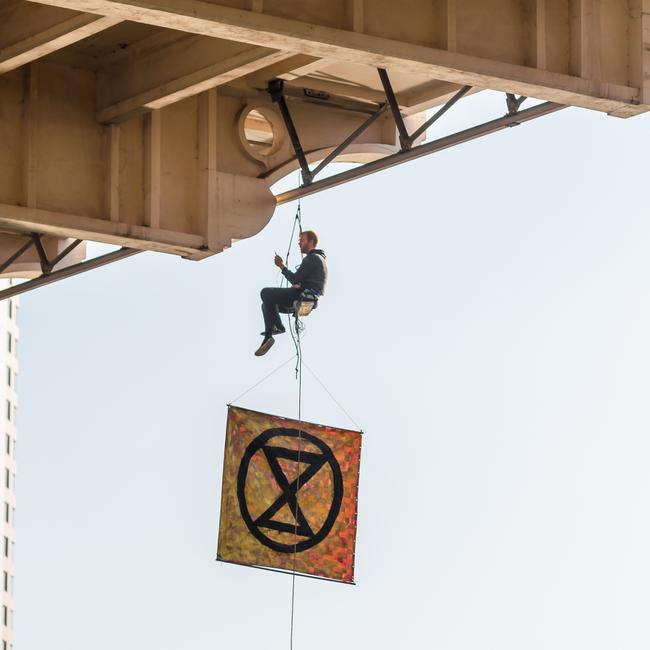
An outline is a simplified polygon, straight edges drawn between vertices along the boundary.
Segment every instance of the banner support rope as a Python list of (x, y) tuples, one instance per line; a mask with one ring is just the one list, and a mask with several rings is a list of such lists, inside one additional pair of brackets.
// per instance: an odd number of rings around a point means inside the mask
[(336, 398), (323, 382), (309, 366), (306, 362), (304, 365), (309, 372), (340, 410), (357, 428), (361, 432), (363, 431), (362, 428)]
[(288, 359), (286, 360), (265, 376), (242, 393), (235, 398), (227, 402), (228, 406), (232, 405), (264, 382), (281, 369), (297, 357), (293, 355)]

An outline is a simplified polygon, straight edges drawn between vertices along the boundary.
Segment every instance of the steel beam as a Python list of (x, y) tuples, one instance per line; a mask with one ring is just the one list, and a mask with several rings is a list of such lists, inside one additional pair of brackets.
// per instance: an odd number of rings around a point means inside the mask
[(118, 250), (50, 273), (0, 291), (0, 301), (55, 282), (60, 280), (80, 274), (137, 254), (144, 251), (136, 249), (122, 248)]
[(400, 164), (470, 141), (560, 110), (567, 106), (550, 102), (546, 102), (512, 115), (509, 114), (497, 119), (469, 129), (385, 157), (345, 172), (276, 195), (276, 204), (280, 205), (345, 183)]

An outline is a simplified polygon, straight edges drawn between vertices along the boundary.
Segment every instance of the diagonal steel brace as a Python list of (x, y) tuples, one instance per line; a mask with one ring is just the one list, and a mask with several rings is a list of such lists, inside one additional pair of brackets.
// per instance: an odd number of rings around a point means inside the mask
[(406, 151), (411, 149), (415, 141), (434, 123), (465, 95), (470, 91), (472, 87), (468, 85), (463, 86), (454, 96), (431, 117), (427, 120), (411, 134), (409, 134), (403, 118), (387, 72), (384, 68), (378, 68), (378, 72), (389, 104), (398, 130), (400, 143), (401, 147), (401, 151)]
[(34, 240), (30, 239), (22, 246), (4, 262), (0, 266), (0, 273), (2, 273), (21, 256), (25, 252), (34, 244)]
[(37, 250), (43, 275), (47, 275), (51, 273), (55, 266), (59, 263), (75, 248), (83, 241), (79, 239), (75, 240), (53, 259), (49, 261), (41, 240), (42, 235), (38, 233), (32, 233), (31, 235), (33, 243)]
[(387, 105), (383, 104), (364, 122), (356, 129), (327, 156), (321, 161), (311, 173), (312, 180), (323, 169), (338, 156), (363, 133), (385, 112)]
[(401, 147), (401, 151), (410, 149), (412, 145), (409, 134), (400, 111), (399, 106), (386, 70), (382, 68), (378, 68), (378, 73), (384, 89), (385, 94), (398, 130)]
[(296, 129), (284, 96), (283, 89), (283, 81), (279, 79), (275, 79), (269, 82), (267, 89), (271, 97), (272, 102), (277, 103), (295, 152), (301, 169), (304, 184), (310, 184), (313, 178)]

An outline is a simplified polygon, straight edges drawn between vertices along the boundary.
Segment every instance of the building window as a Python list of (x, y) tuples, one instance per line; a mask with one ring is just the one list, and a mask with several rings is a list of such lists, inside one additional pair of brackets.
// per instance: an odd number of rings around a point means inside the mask
[(6, 502), (5, 502), (4, 506), (5, 510), (4, 516), (5, 514), (5, 519), (6, 523), (10, 523), (10, 504)]
[(11, 454), (11, 438), (9, 434), (5, 434), (5, 444), (6, 454), (9, 455)]
[(3, 605), (3, 625), (6, 626), (8, 625), (8, 610), (7, 606)]
[(6, 417), (8, 421), (11, 421), (11, 402), (8, 400), (6, 400)]
[(4, 591), (7, 592), (9, 591), (9, 575), (5, 570), (3, 573), (3, 579)]
[(11, 386), (12, 382), (12, 374), (11, 369), (8, 365), (7, 367), (7, 385), (10, 386)]
[(9, 556), (9, 541), (8, 537), (4, 536), (4, 556), (8, 558)]
[(5, 487), (8, 489), (12, 488), (11, 487), (11, 474), (9, 469), (5, 467)]
[(12, 350), (12, 335), (9, 331), (7, 334), (7, 348), (8, 352), (11, 352)]
[(8, 315), (9, 319), (12, 319), (13, 317), (13, 302), (14, 301), (10, 300), (8, 302)]

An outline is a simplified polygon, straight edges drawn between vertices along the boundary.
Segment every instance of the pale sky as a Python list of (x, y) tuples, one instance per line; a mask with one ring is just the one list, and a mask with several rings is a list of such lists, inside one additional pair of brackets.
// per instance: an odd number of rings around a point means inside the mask
[[(621, 120), (578, 109), (568, 110), (303, 200), (303, 224), (318, 230), (330, 264), (330, 283), (318, 310), (307, 319), (303, 358), (365, 430), (361, 467), (356, 586), (297, 580), (295, 650), (426, 648), (450, 650), (645, 650), (650, 646), (650, 206), (647, 197), (649, 116)], [(281, 207), (261, 234), (199, 264), (150, 252), (25, 295), (20, 311), (15, 650), (288, 649), (291, 577), (215, 563), (226, 403), (294, 354), (290, 338), (280, 338), (266, 358), (252, 357), (260, 339), (259, 289), (279, 283), (272, 252), (286, 250), (296, 204)], [(242, 406), (295, 417), (297, 388), (290, 364), (239, 402)], [(503, 96), (486, 93), (464, 99), (436, 128), (436, 136), (504, 114)], [(352, 424), (306, 372), (303, 417), (342, 427)]]

